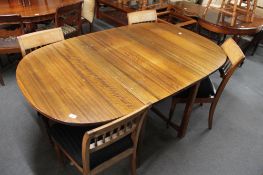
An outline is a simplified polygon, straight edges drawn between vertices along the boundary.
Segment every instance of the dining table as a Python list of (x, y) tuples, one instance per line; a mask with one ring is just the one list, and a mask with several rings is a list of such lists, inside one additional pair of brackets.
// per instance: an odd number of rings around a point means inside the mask
[[(226, 61), (227, 57), (221, 47), (206, 38), (188, 30), (168, 24), (162, 23), (146, 23), (120, 27), (80, 36), (46, 46), (36, 50), (25, 56), (18, 65), (16, 72), (17, 83), (24, 97), (31, 106), (48, 119), (67, 125), (87, 126), (90, 125), (100, 125), (129, 114), (149, 103), (155, 104), (187, 88), (191, 88), (193, 93), (189, 99), (188, 106), (193, 104), (200, 81), (218, 70)], [(183, 137), (187, 129), (187, 125), (191, 111), (184, 112), (184, 119), (177, 128), (178, 132), (178, 136)]]
[(27, 25), (26, 26), (27, 32), (30, 32), (34, 30), (32, 25), (35, 23), (49, 20), (53, 20), (55, 17), (56, 9), (61, 6), (65, 6), (74, 3), (81, 2), (84, 0), (1, 0), (0, 3), (0, 15), (5, 15), (16, 14), (21, 15), (22, 19), (22, 22)]

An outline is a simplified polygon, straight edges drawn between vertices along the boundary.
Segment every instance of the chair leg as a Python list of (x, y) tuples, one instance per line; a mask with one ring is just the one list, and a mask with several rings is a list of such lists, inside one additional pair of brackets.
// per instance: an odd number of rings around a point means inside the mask
[(92, 31), (93, 27), (93, 23), (89, 23), (90, 27), (90, 34)]
[(49, 133), (50, 124), (49, 123), (48, 118), (47, 118), (43, 116), (38, 112), (37, 113), (38, 115), (42, 120), (44, 124), (48, 137), (51, 144), (52, 145), (54, 145), (54, 143)]
[(55, 143), (54, 146), (58, 159), (62, 167), (66, 166), (65, 165), (63, 154), (58, 145)]
[(167, 123), (167, 128), (169, 128), (169, 123), (171, 122), (176, 106), (176, 104), (177, 102), (175, 97), (172, 97), (172, 101), (169, 113), (169, 117)]
[(255, 45), (255, 46), (252, 52), (252, 56), (254, 56), (255, 53), (258, 48), (260, 41), (258, 41)]
[(137, 163), (136, 158), (136, 151), (131, 155), (130, 159), (131, 167), (131, 175), (136, 175), (136, 167)]
[(216, 101), (212, 103), (210, 107), (209, 114), (208, 124), (208, 128), (211, 130), (212, 129), (213, 119), (214, 114), (217, 103)]
[(0, 84), (3, 86), (5, 86), (3, 78), (1, 72), (0, 74)]
[(180, 130), (179, 128), (178, 136), (179, 138), (183, 138), (185, 136), (189, 122), (192, 110), (192, 108), (194, 104), (198, 90), (199, 86), (200, 86), (200, 82), (197, 83), (192, 87), (191, 88), (189, 97), (188, 97), (184, 112), (182, 121), (180, 125)]

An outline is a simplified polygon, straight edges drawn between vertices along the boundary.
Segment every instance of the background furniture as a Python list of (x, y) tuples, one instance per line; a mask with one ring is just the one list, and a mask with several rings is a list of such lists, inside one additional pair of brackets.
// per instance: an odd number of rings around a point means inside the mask
[(82, 11), (82, 15), (81, 13), (82, 19), (82, 23), (87, 22), (89, 23), (90, 31), (91, 33), (92, 31), (92, 26), (94, 18), (95, 12), (95, 0), (84, 0), (83, 2)]
[[(244, 18), (246, 22), (253, 22), (254, 15), (257, 5), (257, 0), (232, 0), (234, 1), (228, 0), (222, 0), (221, 5), (221, 6), (219, 9), (219, 11), (223, 13), (223, 14), (230, 15), (232, 19), (231, 20), (231, 24), (232, 26), (235, 25), (237, 14), (240, 13), (244, 15), (246, 17)], [(206, 11), (210, 7), (212, 0), (209, 0), (206, 7), (207, 8)]]
[(21, 52), (23, 57), (34, 50), (47, 45), (50, 44), (64, 40), (64, 37), (61, 28), (55, 28), (53, 29), (45, 30), (43, 31), (35, 32), (28, 34), (23, 35), (18, 37), (18, 41), (20, 46)]
[[(224, 50), (228, 57), (228, 59), (221, 71), (222, 80), (217, 90), (215, 90), (215, 88), (212, 82), (209, 77), (201, 81), (199, 89), (198, 88), (197, 96), (194, 102), (203, 104), (204, 103), (209, 103), (211, 104), (209, 114), (208, 126), (210, 130), (212, 127), (213, 117), (216, 106), (222, 94), (227, 83), (235, 71), (243, 61), (245, 57), (242, 51), (232, 38), (226, 40), (222, 46), (223, 51)], [(190, 93), (189, 89), (188, 89), (176, 95), (172, 98), (172, 102), (169, 115), (169, 119), (167, 123), (167, 125), (169, 125), (173, 116), (175, 109), (177, 103), (186, 103), (189, 97)], [(185, 124), (188, 125), (188, 122)]]
[(82, 2), (78, 2), (68, 5), (62, 6), (57, 8), (55, 18), (55, 23), (56, 27), (61, 27), (64, 35), (67, 39), (68, 38), (80, 35), (81, 33), (81, 16), (82, 6)]
[(57, 7), (68, 5), (74, 3), (81, 2), (84, 0), (62, 0), (64, 1), (58, 0), (30, 0), (31, 4), (30, 6), (23, 6), (19, 1), (15, 0), (1, 0), (0, 3), (0, 15), (15, 14), (17, 14), (21, 15), (23, 24), (26, 24), (26, 31), (29, 32), (35, 31), (36, 27), (34, 24), (42, 21), (53, 20), (55, 19), (55, 15)]
[[(20, 51), (19, 45), (17, 41), (17, 36), (23, 34), (24, 30), (23, 25), (21, 20), (21, 16), (17, 14), (11, 14), (9, 15), (0, 15), (0, 54), (4, 54), (19, 53)], [(0, 71), (0, 84), (4, 86), (4, 83), (3, 78)]]
[(254, 55), (256, 51), (260, 44), (261, 42), (262, 44), (263, 38), (263, 30), (260, 31), (260, 32), (252, 36), (241, 36), (241, 42), (244, 41), (245, 43), (243, 47), (244, 54), (245, 52), (246, 54), (248, 50), (252, 48), (252, 52), (251, 55)]
[(17, 69), (17, 79), (18, 85), (21, 91), (30, 104), (42, 114), (48, 118), (61, 123), (72, 125), (96, 125), (108, 122), (133, 112), (148, 103), (155, 103), (174, 94), (206, 77), (215, 71), (225, 63), (226, 56), (220, 47), (211, 41), (190, 31), (172, 25), (161, 23), (148, 23), (129, 26), (98, 32), (91, 35), (86, 35), (78, 37), (41, 48), (26, 56), (20, 62)]
[(61, 156), (61, 152), (72, 162), (83, 175), (97, 174), (113, 165), (125, 158), (130, 157), (131, 165), (131, 174), (134, 175), (136, 174), (137, 147), (141, 129), (147, 114), (147, 112), (150, 106), (147, 105), (126, 116), (120, 118), (109, 123), (89, 131), (85, 130), (85, 128), (77, 127), (72, 127), (66, 126), (59, 124), (55, 124), (51, 127), (50, 132), (54, 141), (56, 150), (60, 158)]
[(220, 34), (225, 35), (223, 34), (230, 35), (252, 35), (258, 33), (261, 29), (263, 25), (263, 17), (259, 15), (255, 14), (253, 18), (253, 22), (246, 22), (242, 17), (243, 15), (238, 12), (237, 13), (237, 17), (235, 25), (231, 25), (231, 18), (222, 15), (222, 14), (218, 8), (214, 8), (212, 7), (207, 10), (206, 11), (206, 7), (200, 5), (187, 2), (183, 1), (179, 1), (181, 2), (177, 2), (173, 3), (173, 7), (177, 10), (177, 12), (190, 17), (197, 18), (198, 24), (203, 28), (208, 30), (209, 31)]
[(128, 23), (129, 25), (141, 23), (150, 22), (157, 22), (157, 17), (156, 10), (144, 10), (142, 11), (132, 12), (127, 14), (128, 19)]

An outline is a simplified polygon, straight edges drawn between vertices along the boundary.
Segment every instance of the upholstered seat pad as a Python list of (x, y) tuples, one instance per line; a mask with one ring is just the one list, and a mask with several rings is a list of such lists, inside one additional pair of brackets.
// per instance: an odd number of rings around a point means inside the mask
[(75, 27), (65, 24), (64, 26), (61, 26), (62, 30), (64, 35), (68, 35), (73, 33), (78, 31), (77, 30)]
[(0, 47), (3, 48), (19, 48), (19, 44), (17, 38), (18, 37), (10, 37), (6, 38), (0, 38)]
[[(50, 132), (51, 135), (60, 146), (64, 149), (65, 149), (68, 154), (81, 166), (82, 166), (82, 158), (81, 154), (82, 150), (82, 139), (86, 131), (87, 131), (93, 128), (81, 127), (67, 126), (60, 124), (56, 124), (51, 127)], [(130, 134), (122, 139), (102, 149), (91, 154), (90, 159), (90, 169), (92, 169), (104, 162), (133, 146)]]
[[(209, 77), (201, 81), (198, 91), (197, 96), (197, 98), (205, 98), (213, 96), (215, 96), (216, 92), (216, 90), (210, 78)], [(190, 90), (191, 89), (187, 89), (183, 91), (175, 96), (175, 97), (180, 98), (187, 98), (189, 96)]]

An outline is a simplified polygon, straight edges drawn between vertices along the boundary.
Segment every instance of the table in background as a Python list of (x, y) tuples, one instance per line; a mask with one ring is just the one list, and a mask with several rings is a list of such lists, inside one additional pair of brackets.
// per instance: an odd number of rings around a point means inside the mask
[[(154, 8), (159, 12), (165, 11), (166, 8), (170, 5), (174, 8), (176, 13), (197, 19), (199, 25), (204, 28), (210, 31), (221, 34), (232, 35), (250, 35), (255, 34), (261, 30), (263, 26), (263, 19), (262, 12), (263, 10), (257, 9), (256, 14), (252, 22), (246, 22), (242, 19), (240, 14), (237, 15), (238, 17), (234, 26), (231, 26), (231, 18), (225, 17), (223, 20), (222, 18), (219, 20), (220, 11), (216, 8), (209, 8), (206, 14), (204, 14), (206, 8), (204, 6), (185, 1), (179, 1), (175, 2), (171, 2), (169, 4), (165, 3), (161, 5), (151, 6), (150, 9)], [(121, 26), (123, 25), (127, 25), (127, 13), (135, 11), (140, 10), (139, 7), (126, 5), (121, 4), (116, 1), (118, 0), (97, 0), (97, 16), (104, 19), (114, 21), (117, 25)], [(112, 10), (101, 9), (99, 4), (103, 4), (111, 8)]]
[[(78, 2), (82, 1), (84, 0), (30, 0), (31, 4), (31, 5), (27, 6), (23, 6), (20, 0), (0, 0), (0, 15), (15, 14), (17, 14), (21, 15), (24, 24), (25, 23), (29, 24), (31, 23), (45, 21), (54, 19), (56, 11), (58, 7)], [(30, 27), (28, 27), (29, 29), (30, 31)]]
[(226, 56), (221, 48), (211, 41), (193, 32), (167, 24), (157, 23), (148, 23), (122, 27), (103, 31), (81, 36), (43, 47), (25, 56), (18, 66), (17, 71), (17, 78), (18, 86), (29, 103), (39, 112), (52, 120), (71, 125), (88, 125), (101, 124), (113, 120), (130, 113), (138, 109), (148, 103), (155, 103), (172, 95), (190, 86), (194, 85), (220, 68), (226, 62)]

